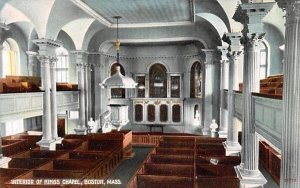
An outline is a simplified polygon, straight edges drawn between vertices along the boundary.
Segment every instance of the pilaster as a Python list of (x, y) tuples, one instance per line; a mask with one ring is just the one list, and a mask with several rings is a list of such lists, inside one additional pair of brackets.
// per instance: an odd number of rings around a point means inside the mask
[(235, 117), (234, 110), (235, 106), (234, 95), (234, 90), (238, 90), (237, 70), (236, 69), (239, 62), (239, 59), (242, 52), (242, 47), (240, 43), (241, 38), (242, 34), (238, 32), (234, 32), (232, 33), (226, 33), (224, 37), (223, 38), (224, 41), (230, 43), (230, 48), (229, 46), (230, 51), (228, 55), (229, 57), (229, 70), (228, 74), (229, 78), (228, 83), (228, 94), (227, 98), (228, 110), (228, 136), (226, 142), (223, 143), (226, 150), (226, 155), (229, 155), (239, 153), (241, 150), (241, 146), (238, 141), (238, 133), (237, 126), (235, 123)]
[(226, 111), (224, 107), (224, 91), (228, 77), (226, 75), (226, 67), (228, 63), (227, 52), (228, 54), (227, 46), (218, 46), (218, 50), (222, 53), (220, 63), (221, 70), (220, 85), (220, 118), (219, 129), (218, 134), (219, 132), (219, 137), (227, 137), (227, 131), (228, 127), (227, 120)]
[(300, 59), (300, 11), (300, 0), (276, 0), (281, 8), (284, 8), (286, 12), (286, 20), (285, 43), (285, 53), (283, 67), (284, 82), (283, 91), (283, 117), (282, 140), (281, 166), (280, 181), (280, 187), (285, 188), (296, 188), (300, 187), (300, 160), (299, 149), (300, 141), (299, 137), (300, 127), (300, 118), (299, 114), (300, 104), (300, 90), (299, 73), (300, 69), (299, 65)]
[(243, 32), (244, 36), (241, 40), (245, 50), (244, 59), (243, 101), (243, 119), (242, 142), (242, 150), (241, 165), (235, 167), (238, 176), (242, 187), (256, 187), (264, 185), (267, 181), (258, 169), (259, 152), (258, 147), (258, 139), (255, 131), (254, 116), (254, 112), (251, 95), (252, 92), (259, 92), (259, 77), (260, 53), (259, 44), (263, 37), (264, 37), (262, 20), (273, 7), (274, 3), (247, 3), (239, 5), (239, 6), (233, 18), (234, 19), (244, 24), (244, 28)]

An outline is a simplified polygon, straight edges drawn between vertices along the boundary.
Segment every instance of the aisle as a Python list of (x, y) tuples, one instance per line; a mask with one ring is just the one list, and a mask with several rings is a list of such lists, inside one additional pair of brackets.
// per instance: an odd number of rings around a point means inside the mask
[(121, 185), (107, 185), (103, 187), (107, 188), (112, 188), (110, 187), (119, 188), (125, 188), (127, 184), (131, 178), (135, 173), (141, 165), (145, 159), (152, 149), (154, 147), (148, 147), (142, 146), (144, 147), (133, 147), (134, 157), (130, 159), (124, 160), (117, 168), (108, 179), (114, 180), (115, 179), (120, 179), (122, 183)]

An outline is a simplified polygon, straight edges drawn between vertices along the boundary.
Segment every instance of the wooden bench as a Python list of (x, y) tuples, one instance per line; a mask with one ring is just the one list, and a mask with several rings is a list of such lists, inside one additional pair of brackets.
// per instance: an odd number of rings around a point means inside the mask
[(194, 164), (194, 156), (186, 155), (164, 155), (152, 154), (151, 157), (151, 162), (154, 163), (172, 164), (183, 164), (190, 165)]
[(217, 163), (219, 165), (228, 165), (235, 166), (240, 164), (241, 162), (241, 158), (238, 156), (197, 156), (196, 159), (196, 164), (212, 164)]
[(30, 158), (44, 158), (53, 159), (59, 156), (64, 154), (65, 153), (67, 152), (63, 151), (57, 151), (41, 150), (31, 150), (30, 153)]
[(194, 187), (194, 180), (195, 179), (186, 177), (168, 176), (148, 175), (143, 174), (139, 174), (138, 176), (137, 174), (137, 187), (140, 188), (168, 188), (166, 187), (175, 188), (189, 188)]
[(26, 140), (22, 139), (10, 140), (4, 140), (6, 139), (2, 140), (2, 151), (3, 155), (8, 157), (24, 151), (27, 149), (26, 144)]
[(193, 178), (194, 176), (194, 166), (192, 165), (181, 165), (175, 164), (177, 165), (169, 164), (161, 164), (149, 163), (145, 163), (144, 170), (144, 174), (153, 175), (164, 175), (171, 176), (188, 177)]
[(165, 155), (194, 155), (194, 149), (178, 148), (171, 148), (157, 147), (156, 150), (156, 154)]
[(8, 167), (8, 168), (12, 168), (29, 169), (33, 169), (47, 162), (48, 161), (50, 160), (46, 159), (41, 159), (35, 158), (37, 159), (31, 158), (12, 158), (10, 162), (9, 160)]
[(196, 181), (198, 187), (201, 188), (215, 188), (213, 187), (222, 188), (240, 188), (240, 182), (238, 178), (236, 177), (198, 177)]

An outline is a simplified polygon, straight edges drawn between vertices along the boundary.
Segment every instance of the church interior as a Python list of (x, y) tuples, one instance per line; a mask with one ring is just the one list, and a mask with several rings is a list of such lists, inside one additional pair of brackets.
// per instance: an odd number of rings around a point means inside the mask
[(263, 187), (300, 188), (300, 139), (300, 82), (298, 82), (300, 69), (300, 0), (100, 0), (0, 0), (0, 187), (18, 188), (57, 187), (112, 187), (145, 188), (169, 187), (176, 188), (234, 188)]

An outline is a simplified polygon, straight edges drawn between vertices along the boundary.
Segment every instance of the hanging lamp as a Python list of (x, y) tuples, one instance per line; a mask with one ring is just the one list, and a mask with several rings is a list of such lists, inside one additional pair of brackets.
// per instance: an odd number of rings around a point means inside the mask
[[(135, 88), (137, 84), (133, 79), (127, 76), (122, 75), (122, 74), (120, 71), (120, 66), (116, 66), (116, 73), (113, 75), (105, 79), (104, 80), (104, 81), (99, 85), (103, 87), (120, 88)], [(114, 17), (117, 21), (117, 36), (115, 44), (117, 53), (117, 64), (119, 64), (119, 55), (120, 43), (118, 27), (118, 20), (122, 17), (120, 16), (114, 16), (113, 19)]]

